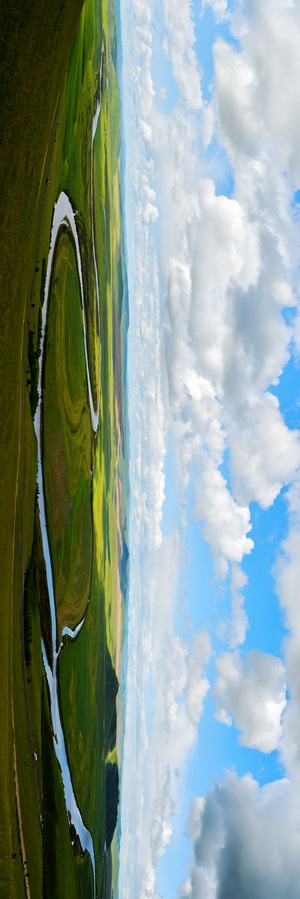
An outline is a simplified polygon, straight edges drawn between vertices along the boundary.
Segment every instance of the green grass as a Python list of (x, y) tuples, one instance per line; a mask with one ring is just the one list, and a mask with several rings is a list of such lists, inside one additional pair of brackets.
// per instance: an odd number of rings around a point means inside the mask
[(76, 854), (70, 840), (70, 830), (66, 814), (64, 793), (60, 769), (56, 758), (53, 752), (53, 742), (49, 704), (46, 685), (44, 678), (42, 692), (41, 729), (42, 735), (42, 783), (43, 791), (42, 814), (43, 821), (42, 840), (43, 864), (43, 899), (60, 899), (65, 896), (69, 899), (85, 898), (93, 895), (93, 872), (89, 854), (85, 853), (81, 856)]
[(60, 702), (70, 768), (76, 796), (86, 825), (93, 833), (98, 889), (101, 882), (105, 832), (105, 767), (104, 750), (105, 692), (105, 623), (103, 619), (103, 598), (98, 590), (91, 612), (89, 607), (86, 623), (75, 641), (68, 642), (61, 655), (59, 664)]
[(77, 225), (79, 234), (83, 272), (88, 340), (89, 363), (95, 401), (100, 377), (99, 366), (99, 329), (97, 323), (96, 290), (92, 249), (92, 220), (93, 212), (91, 200), (91, 173), (92, 157), (91, 150), (92, 122), (95, 109), (99, 85), (98, 72), (101, 54), (102, 34), (102, 18), (99, 14), (99, 9), (95, 3), (85, 3), (79, 26), (73, 46), (70, 60), (68, 77), (64, 101), (65, 129), (60, 149), (59, 172), (59, 189), (65, 189), (70, 195), (77, 210)]
[[(106, 819), (105, 661), (107, 644), (115, 664), (118, 654), (116, 631), (116, 599), (120, 593), (117, 496), (120, 473), (126, 469), (121, 431), (123, 419), (120, 377), (115, 379), (117, 358), (122, 366), (123, 313), (120, 298), (121, 225), (119, 167), (119, 104), (115, 71), (115, 22), (111, 4), (94, 0), (85, 1), (75, 37), (82, 0), (26, 0), (22, 3), (0, 0), (1, 18), (0, 41), (0, 172), (3, 188), (0, 198), (0, 309), (1, 313), (0, 356), (1, 389), (0, 400), (0, 558), (3, 595), (0, 671), (3, 686), (0, 697), (1, 737), (0, 895), (21, 898), (26, 895), (18, 829), (22, 826), (32, 899), (50, 896), (87, 897), (93, 893), (89, 858), (74, 858), (60, 774), (54, 751), (41, 651), (42, 633), (49, 661), (53, 650), (39, 521), (35, 511), (37, 450), (32, 421), (36, 393), (40, 324), (53, 206), (61, 189), (66, 190), (76, 207), (85, 287), (89, 363), (95, 400), (99, 382), (101, 386), (100, 425), (96, 443), (92, 437), (87, 402), (80, 301), (74, 250), (69, 232), (61, 233), (55, 256), (49, 312), (44, 395), (44, 457), (48, 526), (56, 592), (59, 633), (65, 622), (74, 626), (81, 617), (89, 598), (87, 620), (77, 640), (66, 644), (59, 660), (60, 698), (71, 768), (78, 801), (94, 839), (99, 890), (103, 884), (102, 861)], [(102, 42), (104, 46), (103, 98), (93, 160), (91, 154), (91, 128), (99, 87), (98, 71)], [(92, 248), (92, 219), (94, 214), (100, 293), (100, 330), (96, 314), (96, 289)], [(16, 814), (14, 763), (17, 773), (20, 798)], [(91, 165), (94, 177), (94, 210), (91, 206)], [(111, 879), (105, 861), (105, 881), (108, 892)], [(44, 826), (41, 832), (40, 817), (42, 801)], [(15, 740), (12, 735), (12, 709), (14, 714)], [(94, 464), (95, 474), (91, 485), (90, 469)], [(111, 715), (110, 720), (110, 746), (113, 742)]]
[(76, 257), (71, 234), (64, 228), (58, 240), (53, 263), (47, 322), (47, 336), (44, 355), (43, 424), (43, 461), (49, 542), (54, 576), (58, 637), (60, 643), (62, 628), (66, 625), (74, 628), (83, 617), (90, 592), (92, 556), (92, 517), (91, 494), (92, 436), (88, 401), (81, 304)]
[[(26, 850), (38, 845), (40, 828), (36, 808), (34, 777), (24, 777), (22, 754), (29, 751), (21, 656), (21, 630), (23, 583), (31, 549), (33, 530), (36, 464), (36, 450), (26, 386), (27, 341), (29, 328), (37, 326), (37, 317), (28, 327), (27, 320), (30, 309), (32, 284), (35, 267), (35, 251), (44, 192), (45, 164), (55, 111), (65, 68), (83, 0), (68, 0), (62, 5), (60, 0), (26, 0), (22, 3), (12, 0), (1, 0), (0, 57), (0, 234), (1, 251), (0, 272), (0, 376), (1, 380), (0, 403), (0, 558), (2, 595), (0, 675), (2, 686), (0, 700), (1, 735), (0, 820), (0, 895), (21, 898), (25, 893), (24, 876), (20, 859), (20, 846), (16, 810), (11, 713), (11, 697), (14, 697), (17, 757), (21, 786), (20, 800), (24, 813), (22, 817)], [(40, 866), (38, 856), (31, 875), (32, 895), (40, 897)]]
[[(116, 661), (116, 597), (120, 586), (118, 580), (118, 548), (116, 514), (116, 476), (119, 465), (119, 455), (123, 446), (118, 434), (117, 406), (122, 420), (121, 397), (116, 391), (115, 374), (115, 353), (119, 354), (123, 364), (122, 349), (116, 345), (121, 338), (121, 328), (115, 334), (115, 319), (123, 314), (120, 296), (121, 224), (118, 155), (119, 151), (118, 128), (111, 115), (112, 101), (117, 112), (119, 107), (116, 101), (117, 87), (113, 69), (110, 68), (109, 86), (102, 96), (99, 127), (95, 140), (94, 168), (96, 249), (100, 286), (101, 395), (99, 440), (96, 445), (93, 487), (94, 563), (90, 602), (85, 626), (74, 642), (68, 642), (62, 654), (59, 666), (60, 700), (73, 780), (86, 823), (97, 836), (95, 842), (99, 852), (98, 883), (102, 883), (106, 868), (102, 866), (103, 849), (107, 818), (105, 759), (108, 751), (114, 746), (116, 736), (112, 734), (114, 716), (105, 692), (105, 672), (103, 668), (103, 655), (107, 641), (112, 658)], [(103, 36), (105, 44), (105, 61), (109, 59), (108, 36), (108, 11), (103, 12)], [(87, 776), (87, 758), (89, 758), (89, 768)]]

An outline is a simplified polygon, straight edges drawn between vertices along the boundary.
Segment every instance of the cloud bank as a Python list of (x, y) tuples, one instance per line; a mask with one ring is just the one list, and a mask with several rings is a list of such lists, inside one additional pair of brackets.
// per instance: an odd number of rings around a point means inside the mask
[(195, 865), (180, 892), (181, 899), (242, 899), (264, 899), (267, 895), (279, 899), (285, 896), (296, 899), (299, 889), (299, 853), (300, 849), (299, 808), (288, 780), (280, 780), (261, 788), (249, 774), (241, 779), (230, 773), (208, 793), (202, 803), (197, 802), (191, 814), (190, 829), (194, 844)]
[[(234, 179), (234, 194), (231, 198), (217, 197), (216, 182), (205, 179), (201, 195), (202, 218), (188, 231), (192, 253), (189, 265), (185, 259), (186, 281), (190, 286), (188, 306), (188, 334), (197, 376), (208, 380), (205, 394), (216, 397), (220, 407), (215, 419), (229, 453), (230, 489), (232, 500), (249, 510), (253, 500), (267, 510), (284, 486), (290, 485), (287, 495), (288, 531), (274, 573), (277, 592), (287, 628), (283, 661), (257, 650), (246, 653), (225, 652), (216, 660), (217, 676), (213, 692), (220, 722), (238, 727), (241, 743), (265, 753), (278, 750), (287, 777), (262, 787), (249, 775), (240, 779), (231, 772), (204, 797), (196, 798), (191, 815), (191, 833), (194, 843), (194, 865), (179, 895), (199, 899), (297, 896), (299, 878), (299, 797), (300, 643), (298, 603), (300, 532), (299, 509), (299, 432), (288, 427), (273, 391), (291, 354), (299, 353), (298, 334), (299, 286), (297, 268), (299, 261), (298, 214), (293, 203), (294, 191), (299, 189), (299, 159), (298, 152), (299, 106), (297, 96), (300, 20), (298, 4), (282, 2), (274, 3), (243, 3), (241, 15), (230, 14), (228, 3), (211, 2), (217, 20), (227, 18), (239, 47), (219, 38), (214, 47), (215, 83), (213, 102), (217, 137), (227, 153)], [(234, 588), (231, 617), (220, 624), (220, 631), (232, 651), (239, 645), (233, 624), (245, 612), (241, 590)], [(216, 446), (203, 429), (196, 431), (191, 414), (190, 427), (199, 460), (199, 442), (205, 441), (207, 468), (199, 475), (199, 484), (216, 463)], [(214, 505), (212, 495), (196, 509), (221, 571), (220, 552), (216, 555), (215, 542), (219, 524), (208, 530), (206, 508)], [(170, 380), (175, 417), (183, 414)], [(241, 620), (241, 644), (249, 622)], [(179, 347), (182, 361), (187, 349)], [(173, 352), (179, 354), (173, 340)]]
[(223, 653), (217, 661), (217, 667), (218, 675), (214, 689), (214, 695), (217, 705), (216, 717), (222, 722), (231, 726), (233, 718), (241, 733), (241, 743), (266, 753), (278, 748), (281, 735), (281, 722), (282, 714), (286, 706), (286, 684), (284, 667), (280, 659), (259, 650), (248, 651), (245, 661), (241, 661), (240, 657), (231, 653)]
[[(163, 113), (164, 84), (155, 95), (151, 9), (145, 0), (121, 3), (126, 111), (127, 176), (126, 223), (131, 304), (129, 389), (131, 437), (131, 554), (128, 654), (127, 721), (123, 766), (121, 872), (120, 895), (156, 896), (156, 863), (170, 841), (179, 769), (183, 771), (194, 744), (209, 685), (206, 668), (213, 648), (209, 635), (202, 629), (190, 643), (179, 638), (174, 627), (174, 604), (182, 560), (188, 486), (194, 485), (194, 514), (214, 560), (216, 576), (229, 587), (230, 604), (217, 628), (226, 650), (215, 658), (214, 700), (219, 721), (238, 729), (241, 744), (266, 754), (277, 751), (288, 776), (262, 788), (250, 775), (240, 779), (231, 772), (204, 797), (196, 797), (191, 815), (191, 835), (194, 841), (194, 864), (180, 894), (198, 899), (296, 896), (299, 877), (299, 820), (295, 795), (299, 800), (300, 626), (298, 599), (300, 544), (299, 497), (300, 431), (289, 426), (275, 391), (290, 357), (299, 357), (299, 217), (294, 193), (300, 188), (299, 137), (300, 9), (293, 0), (252, 0), (235, 5), (222, 0), (204, 0), (202, 14), (209, 6), (221, 28), (213, 46), (214, 74), (210, 99), (205, 100), (196, 48), (196, 26), (192, 3), (163, 0), (164, 32), (160, 40), (174, 80), (174, 101)], [(250, 621), (245, 607), (243, 559), (253, 551), (252, 505), (268, 510), (284, 488), (286, 492), (288, 531), (274, 574), (278, 598), (285, 617), (287, 635), (283, 660), (257, 649), (242, 651)], [(165, 489), (164, 470), (167, 434), (171, 435), (175, 455), (182, 530), (163, 538), (161, 527)], [(155, 697), (155, 712), (144, 711), (151, 678)], [(125, 771), (137, 771), (134, 798)]]

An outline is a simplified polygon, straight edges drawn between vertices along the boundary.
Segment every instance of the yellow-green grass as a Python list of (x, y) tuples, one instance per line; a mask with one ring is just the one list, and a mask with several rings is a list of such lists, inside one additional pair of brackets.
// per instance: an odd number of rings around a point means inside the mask
[[(111, 656), (116, 661), (116, 625), (120, 593), (118, 569), (118, 534), (120, 526), (116, 508), (116, 491), (120, 462), (119, 457), (123, 447), (119, 432), (122, 410), (116, 408), (120, 403), (120, 395), (116, 396), (115, 372), (114, 368), (115, 354), (123, 354), (119, 345), (121, 330), (115, 333), (115, 315), (122, 305), (119, 295), (119, 268), (121, 257), (121, 225), (120, 192), (118, 126), (111, 116), (112, 105), (118, 113), (117, 84), (109, 50), (109, 11), (107, 5), (103, 10), (103, 38), (106, 49), (105, 60), (109, 60), (108, 87), (102, 94), (100, 120), (94, 146), (95, 217), (96, 248), (100, 285), (101, 394), (99, 436), (95, 447), (93, 489), (94, 566), (91, 592), (86, 624), (74, 642), (68, 642), (61, 656), (59, 666), (60, 698), (64, 728), (75, 791), (86, 823), (92, 829), (100, 855), (100, 873), (105, 834), (99, 808), (104, 812), (105, 792), (104, 774), (105, 746), (105, 676), (99, 660), (107, 642)], [(112, 760), (118, 759), (114, 748)], [(102, 82), (106, 84), (106, 72)]]
[(96, 402), (100, 376), (99, 365), (99, 325), (97, 313), (96, 283), (94, 269), (92, 234), (93, 211), (91, 182), (92, 172), (92, 122), (100, 92), (99, 71), (101, 56), (102, 28), (102, 18), (97, 3), (87, 2), (84, 7), (71, 54), (63, 108), (64, 122), (63, 135), (60, 148), (58, 189), (64, 189), (69, 193), (77, 210), (77, 225), (80, 241), (83, 272), (88, 343), (89, 364), (95, 403)]
[[(27, 360), (28, 330), (32, 328), (36, 342), (38, 326), (38, 311), (48, 250), (53, 204), (62, 188), (68, 192), (77, 208), (85, 285), (89, 281), (87, 316), (89, 361), (95, 398), (100, 376), (102, 389), (100, 425), (93, 499), (93, 523), (97, 572), (93, 574), (90, 603), (80, 651), (79, 639), (63, 651), (60, 669), (72, 651), (73, 679), (77, 680), (84, 667), (86, 688), (83, 732), (95, 734), (95, 743), (89, 739), (91, 780), (87, 786), (80, 768), (77, 776), (78, 792), (92, 826), (96, 856), (104, 841), (104, 814), (96, 802), (104, 794), (104, 762), (99, 764), (101, 753), (101, 698), (104, 688), (103, 663), (107, 629), (110, 649), (114, 650), (117, 548), (115, 510), (115, 472), (118, 468), (115, 434), (116, 427), (114, 369), (114, 311), (117, 300), (117, 273), (120, 256), (120, 223), (118, 171), (118, 98), (111, 49), (115, 36), (111, 4), (103, 3), (101, 20), (97, 2), (86, 0), (69, 61), (69, 52), (82, 0), (16, 2), (1, 2), (0, 61), (2, 117), (0, 171), (3, 190), (0, 200), (0, 231), (1, 237), (0, 294), (1, 321), (0, 348), (1, 389), (0, 404), (0, 497), (2, 510), (0, 557), (3, 584), (1, 676), (4, 687), (0, 696), (1, 748), (0, 894), (21, 897), (26, 894), (17, 827), (22, 826), (32, 897), (42, 897), (42, 868), (40, 810), (41, 759), (47, 745), (51, 765), (57, 773), (57, 764), (51, 740), (47, 743), (41, 722), (42, 668), (39, 635), (38, 605), (33, 603), (31, 659), (26, 667), (22, 656), (23, 634), (23, 584), (31, 553), (34, 526), (36, 447), (30, 411)], [(100, 356), (92, 250), (91, 169), (91, 128), (98, 86), (97, 68), (103, 39), (105, 49), (103, 83), (104, 91), (94, 155), (94, 211), (100, 290), (101, 352)], [(55, 774), (53, 782), (57, 816), (56, 847), (58, 862), (63, 865), (64, 846), (70, 846), (63, 796), (56, 795), (61, 789)], [(78, 894), (81, 881), (75, 880), (67, 862), (68, 880), (57, 878), (56, 896), (72, 896), (74, 883)], [(57, 561), (63, 557), (73, 565), (71, 542), (61, 533), (56, 550)], [(66, 731), (68, 750), (80, 724), (81, 709), (76, 695), (72, 724)], [(76, 623), (81, 614), (72, 601), (62, 614), (59, 626)], [(64, 417), (64, 454), (68, 464), (69, 490), (77, 463), (70, 462)], [(14, 751), (19, 790), (19, 803), (16, 815), (14, 763)], [(44, 869), (54, 849), (51, 839), (44, 854)], [(80, 485), (86, 504), (87, 466)], [(68, 680), (61, 675), (61, 696), (68, 693)], [(92, 685), (97, 682), (97, 704)], [(39, 757), (33, 764), (32, 747)], [(73, 391), (67, 373), (67, 391)], [(57, 567), (57, 578), (66, 571)], [(73, 531), (80, 533), (79, 520)], [(90, 895), (91, 883), (83, 894)], [(87, 596), (80, 600), (83, 609)], [(13, 740), (12, 709), (15, 736)]]
[[(60, 697), (67, 748), (75, 791), (85, 822), (92, 830), (96, 854), (98, 885), (102, 877), (102, 862), (105, 834), (104, 706), (105, 674), (104, 666), (106, 635), (103, 564), (108, 553), (108, 523), (113, 496), (108, 490), (112, 460), (113, 435), (111, 431), (113, 424), (112, 314), (112, 297), (105, 270), (99, 267), (101, 314), (101, 408), (99, 437), (95, 450), (95, 470), (99, 468), (99, 458), (101, 454), (103, 466), (106, 458), (107, 480), (102, 482), (101, 497), (95, 479), (93, 491), (94, 545), (94, 569), (87, 618), (83, 629), (74, 643), (68, 641), (60, 657), (59, 670)], [(61, 109), (60, 120), (62, 159), (59, 189), (66, 189), (78, 211), (76, 219), (81, 245), (81, 254), (85, 277), (85, 286), (89, 282), (89, 293), (94, 295), (93, 259), (89, 242), (91, 238), (90, 183), (91, 173), (91, 127), (97, 78), (93, 78), (90, 67), (82, 83), (75, 73), (75, 67), (79, 65), (84, 28), (80, 26), (77, 37), (77, 49), (73, 51), (65, 95), (66, 119), (65, 126)], [(108, 358), (110, 385), (107, 395), (103, 400), (103, 361)], [(105, 172), (106, 156), (96, 158), (96, 145), (94, 159), (94, 175)], [(110, 223), (111, 232), (107, 229), (101, 238), (105, 256), (110, 256), (109, 243), (114, 226)], [(62, 392), (61, 366), (56, 366), (56, 392)], [(102, 130), (110, 128), (106, 106), (106, 122), (101, 111), (99, 126)], [(94, 345), (97, 346), (97, 322), (93, 311), (93, 329)], [(45, 430), (45, 453), (50, 451)], [(99, 206), (95, 185), (95, 209)], [(79, 146), (78, 136), (81, 131), (83, 144)], [(70, 129), (71, 111), (75, 128)], [(103, 196), (102, 211), (106, 204)], [(47, 391), (45, 371), (45, 397)], [(99, 236), (96, 241), (98, 254)], [(49, 524), (51, 519), (47, 505)], [(48, 383), (54, 382), (50, 375)], [(66, 463), (72, 464), (70, 456)], [(45, 406), (45, 428), (47, 414)], [(89, 346), (92, 340), (89, 332)], [(49, 473), (49, 484), (52, 479)]]
[[(2, 641), (0, 667), (1, 684), (0, 705), (1, 734), (0, 827), (0, 895), (20, 898), (25, 894), (24, 875), (20, 859), (20, 843), (17, 826), (22, 826), (28, 863), (36, 850), (31, 872), (31, 895), (40, 897), (40, 865), (38, 849), (40, 831), (29, 742), (23, 679), (21, 631), (24, 574), (30, 555), (33, 530), (36, 460), (36, 449), (26, 388), (27, 318), (29, 312), (38, 228), (43, 201), (45, 167), (51, 130), (65, 66), (83, 0), (37, 0), (21, 3), (16, 0), (0, 0), (0, 174), (1, 184), (0, 207), (0, 308), (1, 320), (0, 343), (0, 501), (1, 635)], [(14, 763), (14, 744), (16, 751), (17, 776), (20, 787), (19, 809), (16, 814)], [(29, 752), (27, 770), (21, 759), (24, 752)], [(12, 712), (14, 719), (14, 740), (12, 726)], [(16, 860), (11, 859), (16, 851)]]
[[(115, 640), (114, 633), (118, 595), (118, 525), (115, 506), (115, 474), (117, 470), (121, 441), (116, 434), (114, 356), (120, 335), (114, 335), (115, 307), (120, 305), (118, 290), (118, 268), (121, 256), (121, 233), (118, 128), (111, 115), (111, 104), (118, 115), (117, 83), (109, 52), (109, 10), (103, 13), (103, 39), (105, 47), (103, 85), (109, 84), (102, 94), (100, 119), (94, 145), (94, 196), (96, 248), (100, 287), (101, 395), (99, 435), (94, 449), (93, 518), (94, 565), (87, 618), (83, 629), (74, 642), (67, 640), (59, 661), (60, 701), (68, 755), (75, 792), (86, 824), (92, 830), (96, 854), (98, 886), (102, 879), (102, 863), (105, 834), (105, 676), (103, 662), (107, 637), (111, 653), (115, 658)], [(79, 211), (76, 220), (80, 227), (81, 249), (86, 276), (93, 283), (93, 259), (86, 249), (87, 237), (91, 237), (90, 212), (86, 204), (91, 176), (88, 143), (79, 157), (77, 142), (70, 128), (70, 110), (77, 130), (79, 107), (85, 119), (84, 135), (91, 127), (91, 108), (86, 98), (89, 81), (88, 76), (82, 83), (73, 76), (80, 55), (78, 49), (71, 61), (68, 82), (65, 95), (68, 120), (64, 126), (62, 113), (60, 120), (62, 150), (62, 164), (59, 188), (67, 190)], [(58, 394), (62, 386), (61, 366), (51, 360), (56, 368), (56, 388), (53, 377), (49, 375), (49, 382)], [(93, 321), (95, 344), (97, 340), (97, 322)], [(82, 38), (81, 26), (77, 38), (79, 45)], [(54, 482), (49, 469), (49, 484)], [(91, 84), (98, 84), (90, 75)], [(49, 443), (45, 434), (45, 449)], [(86, 178), (88, 190), (83, 189)], [(51, 336), (48, 329), (51, 353)], [(82, 172), (82, 181), (77, 175)]]
[(43, 404), (42, 428), (43, 438), (43, 464), (48, 530), (54, 581), (58, 638), (60, 643), (63, 626), (68, 625), (74, 628), (84, 615), (90, 592), (92, 555), (91, 457), (92, 445), (91, 422), (88, 399), (81, 302), (75, 250), (71, 233), (66, 228), (62, 228), (57, 242), (53, 264), (47, 321), (47, 336), (44, 353)]

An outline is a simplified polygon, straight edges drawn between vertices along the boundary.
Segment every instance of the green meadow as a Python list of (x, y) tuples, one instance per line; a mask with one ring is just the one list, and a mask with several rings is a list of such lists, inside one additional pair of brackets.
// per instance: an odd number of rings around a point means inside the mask
[[(0, 714), (1, 719), (0, 838), (0, 896), (23, 899), (94, 897), (94, 876), (91, 856), (83, 849), (65, 798), (63, 774), (55, 752), (56, 736), (44, 660), (53, 674), (57, 656), (57, 696), (74, 794), (84, 824), (91, 834), (94, 848), (96, 896), (110, 896), (116, 876), (117, 854), (114, 837), (118, 805), (118, 763), (116, 745), (116, 709), (127, 568), (126, 525), (127, 473), (124, 398), (127, 309), (123, 253), (120, 179), (120, 110), (116, 69), (116, 26), (114, 10), (109, 0), (41, 0), (21, 3), (1, 0), (0, 59), (0, 171), (3, 188), (0, 198), (0, 302), (1, 318), (0, 341), (0, 541), (2, 632)], [(41, 482), (37, 488), (38, 444), (34, 424), (41, 372), (40, 441), (47, 534), (53, 580), (55, 631), (53, 636), (41, 504)], [(59, 225), (49, 271), (50, 241), (54, 207), (63, 191), (74, 212), (74, 227), (66, 217)], [(98, 410), (97, 425), (91, 411)], [(76, 636), (71, 633), (83, 622)]]

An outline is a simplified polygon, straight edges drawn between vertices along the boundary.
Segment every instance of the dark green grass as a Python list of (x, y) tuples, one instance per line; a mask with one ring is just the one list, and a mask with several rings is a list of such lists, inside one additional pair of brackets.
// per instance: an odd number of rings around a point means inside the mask
[(34, 548), (35, 558), (35, 580), (39, 605), (40, 619), (40, 630), (44, 643), (48, 662), (52, 670), (53, 666), (53, 653), (52, 626), (50, 606), (45, 562), (43, 552), (41, 531), (38, 504), (36, 505), (34, 540), (35, 542)]
[[(0, 0), (0, 234), (0, 313), (1, 319), (0, 342), (0, 510), (1, 634), (0, 675), (1, 679), (0, 710), (1, 729), (0, 822), (0, 895), (21, 899), (25, 892), (16, 814), (11, 717), (11, 697), (14, 696), (17, 746), (20, 771), (25, 846), (36, 845), (37, 856), (39, 825), (35, 828), (35, 791), (28, 779), (23, 791), (23, 773), (21, 755), (26, 745), (28, 727), (26, 722), (21, 655), (20, 625), (24, 575), (30, 557), (33, 529), (35, 494), (36, 453), (30, 409), (26, 394), (27, 343), (30, 326), (37, 330), (38, 320), (27, 326), (31, 300), (31, 288), (35, 265), (35, 251), (44, 192), (45, 165), (53, 120), (65, 68), (83, 0), (23, 0)], [(38, 856), (32, 874), (33, 895), (39, 896), (39, 861)], [(12, 862), (12, 856), (16, 851), (17, 859)]]
[[(43, 638), (49, 665), (53, 670), (53, 650), (51, 616), (47, 580), (45, 562), (43, 552), (39, 515), (38, 500), (37, 495), (32, 551), (25, 577), (24, 592), (24, 635), (25, 657), (26, 664), (30, 665), (33, 659), (39, 654), (41, 633)], [(37, 645), (32, 647), (34, 631), (37, 636)]]
[(43, 899), (60, 899), (64, 897), (71, 899), (86, 899), (93, 895), (93, 872), (90, 858), (88, 854), (77, 854), (72, 846), (70, 829), (67, 819), (62, 779), (58, 763), (53, 751), (53, 741), (48, 697), (46, 685), (44, 679), (42, 694), (42, 776), (43, 794), (42, 815), (43, 823), (42, 836), (43, 858)]
[(67, 642), (59, 659), (60, 704), (71, 774), (76, 796), (86, 825), (93, 833), (98, 889), (101, 882), (105, 832), (105, 663), (105, 651), (106, 645), (104, 607), (104, 598), (94, 570), (93, 587), (86, 621), (76, 640)]
[[(99, 364), (98, 330), (92, 253), (91, 166), (91, 128), (98, 87), (98, 68), (103, 37), (105, 52), (102, 86), (106, 85), (110, 47), (114, 48), (113, 25), (104, 33), (98, 2), (86, 1), (69, 60), (69, 53), (82, 4), (81, 0), (26, 0), (22, 3), (0, 0), (1, 19), (0, 38), (0, 171), (2, 190), (0, 198), (0, 301), (1, 323), (0, 346), (0, 506), (2, 510), (0, 556), (3, 592), (0, 713), (1, 741), (0, 895), (21, 899), (25, 894), (16, 812), (10, 706), (13, 694), (16, 725), (16, 756), (20, 782), (20, 800), (32, 899), (41, 899), (42, 893), (61, 898), (92, 895), (90, 860), (76, 858), (75, 869), (58, 764), (55, 757), (43, 677), (40, 637), (42, 629), (49, 658), (51, 654), (51, 631), (39, 528), (35, 521), (36, 444), (32, 423), (36, 394), (39, 335), (39, 307), (42, 302), (53, 205), (61, 189), (66, 190), (79, 210), (84, 276), (89, 285), (86, 308), (89, 359), (95, 396), (100, 376), (102, 381), (100, 445), (86, 449), (86, 475), (95, 450), (101, 453), (103, 477), (103, 580), (94, 572), (87, 620), (79, 639), (64, 648), (60, 664), (61, 702), (65, 717), (69, 714), (66, 730), (76, 792), (92, 831), (100, 886), (105, 830), (105, 661), (107, 620), (105, 610), (112, 601), (110, 581), (105, 569), (110, 563), (110, 505), (114, 500), (114, 393), (112, 327), (116, 285), (118, 232), (112, 198), (112, 179), (118, 167), (118, 105), (114, 75), (102, 107), (95, 149), (99, 154), (94, 166), (95, 188), (95, 221), (100, 288), (101, 368)], [(65, 439), (69, 418), (64, 408), (63, 430), (65, 469), (69, 477), (63, 514), (72, 515), (71, 481), (80, 455), (70, 463), (72, 437)], [(62, 558), (68, 559), (64, 573), (72, 570), (80, 526), (75, 525), (73, 545), (69, 530), (66, 545), (61, 538), (52, 553), (57, 557), (57, 580)], [(82, 369), (72, 382), (73, 359), (70, 371), (63, 372), (64, 384), (74, 406), (78, 383), (83, 384)], [(79, 478), (74, 502), (88, 509), (90, 484), (85, 475)], [(77, 296), (75, 322), (65, 342), (65, 358), (70, 358), (70, 343), (79, 336), (78, 289), (70, 293)], [(29, 571), (23, 611), (23, 580), (31, 557), (34, 529), (34, 568)], [(77, 687), (72, 709), (67, 707), (71, 678)], [(39, 817), (41, 795), (45, 796), (43, 843)], [(82, 524), (91, 544), (90, 511)], [(58, 371), (57, 396), (62, 387), (62, 369), (52, 370), (54, 379)], [(32, 739), (38, 757), (36, 765), (32, 765)], [(22, 645), (25, 640), (27, 664), (22, 665)], [(61, 411), (56, 401), (51, 424)], [(26, 690), (30, 709), (30, 727), (26, 711)], [(46, 183), (52, 158), (50, 185)], [(17, 848), (17, 858), (12, 864), (12, 855)]]
[(58, 636), (59, 643), (64, 625), (75, 627), (84, 615), (90, 591), (92, 553), (91, 462), (91, 424), (88, 404), (82, 316), (78, 276), (74, 246), (67, 231), (62, 230), (58, 240), (53, 264), (47, 323), (47, 336), (44, 358), (43, 423), (43, 454), (46, 506), (49, 539), (54, 578)]
[[(106, 605), (104, 579), (100, 582), (95, 561), (87, 617), (83, 630), (74, 642), (67, 639), (59, 661), (60, 700), (69, 761), (76, 795), (85, 823), (92, 831), (96, 857), (98, 887), (101, 882), (103, 853), (106, 828), (106, 789), (105, 758), (107, 742), (105, 735), (106, 703), (105, 691)], [(97, 90), (97, 77), (89, 63), (85, 71), (81, 53), (83, 44), (88, 34), (88, 20), (81, 21), (71, 58), (65, 98), (66, 114), (64, 136), (60, 138), (61, 166), (59, 177), (59, 189), (67, 190), (78, 212), (76, 219), (80, 240), (85, 286), (89, 285), (90, 306), (86, 310), (94, 331), (89, 330), (89, 360), (92, 358), (91, 337), (97, 347), (97, 320), (95, 323), (95, 287), (91, 246), (91, 220), (90, 197), (91, 156), (89, 140)], [(95, 147), (95, 226), (97, 238), (97, 257), (100, 286), (101, 390), (101, 417), (98, 442), (95, 452), (100, 453), (106, 471), (103, 501), (102, 555), (110, 560), (109, 542), (110, 503), (114, 502), (111, 490), (114, 463), (113, 452), (113, 392), (112, 297), (111, 264), (115, 265), (114, 254), (114, 225), (110, 194), (111, 162), (107, 155), (103, 137), (110, 126), (107, 101), (103, 105)], [(56, 394), (60, 393), (63, 380), (61, 368), (53, 359), (49, 364), (57, 367), (49, 376), (53, 401), (53, 385), (56, 377)], [(112, 746), (116, 737), (112, 735), (116, 717), (109, 711), (109, 741)], [(47, 338), (50, 352), (55, 338), (49, 331), (50, 319)], [(98, 28), (98, 43), (93, 34), (94, 46), (100, 47), (101, 29)], [(45, 446), (50, 454), (49, 440), (45, 433)], [(47, 388), (45, 375), (45, 400)]]

